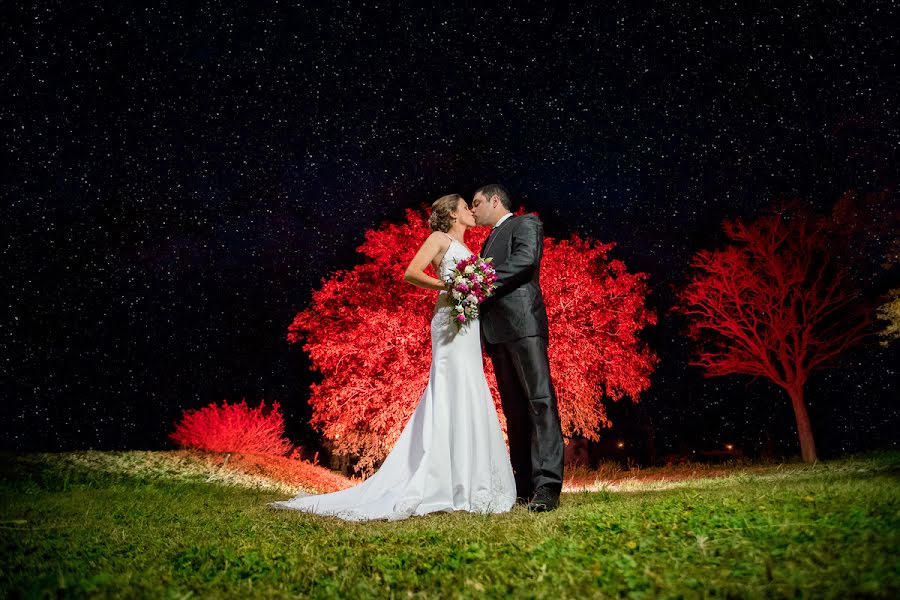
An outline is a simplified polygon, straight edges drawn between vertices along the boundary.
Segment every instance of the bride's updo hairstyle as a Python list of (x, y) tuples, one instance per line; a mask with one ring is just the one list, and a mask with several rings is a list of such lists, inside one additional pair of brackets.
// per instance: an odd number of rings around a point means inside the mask
[(449, 231), (453, 224), (454, 218), (451, 213), (457, 210), (458, 201), (462, 198), (459, 194), (450, 194), (441, 197), (433, 203), (429, 222), (430, 230), (445, 232)]

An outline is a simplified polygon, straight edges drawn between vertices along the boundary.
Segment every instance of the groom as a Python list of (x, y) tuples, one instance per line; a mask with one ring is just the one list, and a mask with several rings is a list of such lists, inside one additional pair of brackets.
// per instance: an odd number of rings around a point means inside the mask
[(508, 192), (497, 183), (481, 187), (475, 194), (471, 208), (477, 225), (490, 225), (492, 230), (481, 251), (483, 258), (491, 257), (498, 276), (497, 289), (483, 304), (480, 311), (482, 341), (494, 367), (507, 427), (511, 460), (520, 504), (528, 501), (528, 510), (535, 512), (551, 511), (558, 507), (563, 475), (563, 442), (555, 392), (551, 381), (547, 351), (548, 337), (548, 322), (539, 282), (540, 263), (543, 250), (543, 231), (541, 221), (534, 215), (513, 216)]

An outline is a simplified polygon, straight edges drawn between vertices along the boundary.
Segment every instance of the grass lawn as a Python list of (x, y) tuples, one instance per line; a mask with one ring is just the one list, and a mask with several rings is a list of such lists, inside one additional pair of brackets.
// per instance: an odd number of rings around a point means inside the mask
[(559, 511), (535, 516), (520, 508), (504, 515), (441, 514), (399, 522), (352, 523), (267, 508), (264, 503), (289, 497), (282, 491), (261, 485), (250, 487), (170, 467), (152, 472), (138, 468), (140, 453), (96, 453), (116, 456), (117, 464), (134, 464), (134, 468), (98, 468), (67, 454), (5, 454), (0, 457), (0, 597), (325, 597), (506, 597), (527, 598), (658, 597), (900, 597), (900, 453), (878, 454), (818, 464), (751, 465), (716, 471), (691, 466), (649, 471), (627, 481), (594, 481), (593, 491), (565, 493)]

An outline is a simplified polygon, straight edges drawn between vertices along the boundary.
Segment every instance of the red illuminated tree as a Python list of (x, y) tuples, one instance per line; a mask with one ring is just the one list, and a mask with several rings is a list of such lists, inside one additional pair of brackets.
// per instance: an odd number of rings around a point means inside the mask
[[(428, 380), (430, 360), (430, 324), (436, 293), (414, 287), (403, 281), (404, 270), (429, 232), (427, 210), (407, 210), (405, 222), (367, 231), (364, 242), (358, 249), (365, 259), (355, 268), (333, 274), (313, 294), (309, 307), (297, 314), (287, 333), (289, 342), (305, 341), (304, 347), (323, 380), (311, 389), (312, 425), (333, 442), (337, 453), (358, 455), (357, 469), (367, 473), (391, 449), (416, 405)], [(601, 427), (609, 425), (601, 398), (616, 400), (627, 397), (636, 402), (641, 392), (649, 387), (649, 377), (658, 359), (637, 336), (646, 325), (656, 324), (656, 315), (644, 306), (647, 293), (646, 275), (628, 273), (624, 263), (606, 256), (613, 246), (574, 236), (568, 240), (546, 239), (541, 278), (550, 324), (550, 364), (558, 395), (564, 433), (597, 439)], [(471, 229), (465, 242), (477, 253), (488, 233), (488, 228)], [(489, 359), (484, 361), (496, 405), (500, 403)]]
[(762, 217), (751, 223), (726, 221), (722, 227), (732, 243), (720, 251), (701, 251), (694, 256), (691, 265), (695, 271), (681, 294), (679, 310), (690, 318), (689, 336), (698, 344), (698, 359), (692, 363), (703, 367), (708, 377), (732, 374), (743, 374), (768, 378), (788, 393), (794, 410), (803, 460), (814, 462), (817, 454), (804, 397), (804, 388), (811, 371), (830, 366), (843, 351), (862, 340), (870, 318), (866, 311), (856, 309), (860, 294), (852, 284), (848, 267), (834, 259), (834, 240), (828, 222), (792, 205)]

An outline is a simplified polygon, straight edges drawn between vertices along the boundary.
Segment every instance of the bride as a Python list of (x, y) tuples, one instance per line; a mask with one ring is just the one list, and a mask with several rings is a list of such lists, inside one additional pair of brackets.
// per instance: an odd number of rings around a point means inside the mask
[[(475, 219), (465, 201), (455, 193), (434, 201), (429, 224), (432, 232), (412, 260), (405, 273), (404, 280), (421, 288), (440, 290), (431, 324), (432, 358), (429, 380), (416, 408), (395, 445), (377, 472), (361, 483), (349, 489), (322, 495), (299, 495), (287, 501), (270, 503), (272, 507), (333, 516), (350, 521), (395, 520), (435, 512), (466, 511), (484, 513), (508, 512), (517, 499), (513, 474), (496, 411), (484, 374), (478, 319), (471, 321), (460, 330), (450, 321), (447, 278), (459, 261), (473, 254), (463, 243), (465, 231), (475, 225)], [(430, 262), (440, 279), (429, 276), (423, 272)]]

